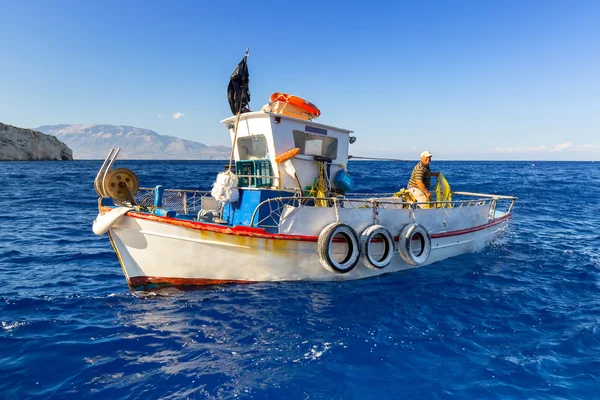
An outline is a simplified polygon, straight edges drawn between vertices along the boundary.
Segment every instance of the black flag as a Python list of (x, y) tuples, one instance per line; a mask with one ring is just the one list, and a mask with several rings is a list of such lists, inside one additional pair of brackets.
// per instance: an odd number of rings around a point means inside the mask
[(228, 101), (232, 112), (235, 116), (238, 112), (243, 113), (250, 111), (249, 106), (250, 99), (249, 84), (249, 76), (247, 64), (248, 51), (247, 49), (245, 55), (232, 74), (230, 80), (227, 90)]

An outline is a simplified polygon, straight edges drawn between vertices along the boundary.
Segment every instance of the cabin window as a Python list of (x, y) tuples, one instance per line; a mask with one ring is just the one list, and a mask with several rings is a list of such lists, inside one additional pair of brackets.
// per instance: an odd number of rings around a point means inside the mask
[(293, 131), (294, 137), (295, 147), (300, 148), (300, 154), (314, 156), (312, 155), (323, 156), (332, 159), (337, 159), (338, 140), (332, 137), (300, 131)]
[(255, 136), (242, 137), (237, 140), (238, 151), (240, 160), (248, 160), (263, 159), (268, 158), (267, 140), (264, 135), (253, 135)]

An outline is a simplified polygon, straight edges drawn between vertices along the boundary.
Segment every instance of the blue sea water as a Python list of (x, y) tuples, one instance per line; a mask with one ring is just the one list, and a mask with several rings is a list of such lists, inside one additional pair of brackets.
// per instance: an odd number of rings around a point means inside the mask
[[(352, 399), (599, 398), (600, 387), (600, 162), (432, 162), (432, 169), (442, 171), (454, 190), (515, 195), (519, 197), (509, 231), (500, 241), (478, 253), (464, 255), (421, 268), (360, 281), (328, 283), (265, 283), (206, 287), (192, 290), (172, 288), (148, 292), (130, 292), (119, 264), (106, 236), (95, 236), (90, 229), (97, 212), (93, 180), (102, 161), (46, 162), (0, 162), (0, 399), (42, 398), (145, 399), (223, 398)], [(161, 183), (169, 187), (208, 189), (225, 162), (175, 161), (119, 161), (116, 166), (132, 168), (146, 187)], [(414, 163), (390, 162), (351, 162), (349, 168), (359, 190), (391, 192), (404, 186)]]

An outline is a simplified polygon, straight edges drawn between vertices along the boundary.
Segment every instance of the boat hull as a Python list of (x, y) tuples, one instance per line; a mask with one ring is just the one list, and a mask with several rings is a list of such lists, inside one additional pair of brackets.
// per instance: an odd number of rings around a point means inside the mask
[[(120, 218), (110, 229), (109, 236), (122, 266), (129, 285), (133, 290), (166, 285), (205, 285), (227, 283), (246, 283), (268, 281), (340, 281), (361, 279), (417, 267), (406, 262), (400, 255), (397, 249), (398, 236), (394, 238), (394, 254), (389, 265), (377, 270), (367, 267), (362, 257), (351, 271), (342, 274), (333, 272), (323, 267), (317, 254), (318, 236), (279, 234), (271, 234), (262, 229), (243, 227), (230, 227), (161, 217), (133, 212)], [(492, 241), (505, 230), (511, 217), (510, 213), (470, 228), (431, 234), (431, 253), (422, 266), (465, 253), (476, 251)], [(334, 243), (342, 253), (344, 244)]]

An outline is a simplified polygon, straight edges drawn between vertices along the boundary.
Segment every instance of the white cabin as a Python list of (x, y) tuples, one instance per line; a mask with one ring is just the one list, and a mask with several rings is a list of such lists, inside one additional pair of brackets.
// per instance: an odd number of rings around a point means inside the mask
[[(346, 169), (351, 131), (285, 115), (261, 111), (240, 114), (236, 135), (235, 128), (238, 116), (230, 117), (222, 121), (230, 132), (237, 175), (268, 175), (261, 171), (257, 171), (257, 165), (270, 164), (272, 179), (264, 179), (252, 187), (265, 187), (282, 190), (298, 190), (298, 181), (302, 189), (312, 186), (315, 180), (319, 176), (321, 161), (315, 160), (315, 156), (326, 158), (326, 179), (331, 187), (335, 188), (333, 178), (340, 169)], [(294, 168), (285, 167), (285, 161), (277, 165), (276, 158), (280, 154), (298, 147), (301, 152), (290, 160)], [(240, 179), (240, 187), (245, 187), (244, 182), (251, 186), (251, 181)], [(298, 179), (294, 176), (294, 169)]]

